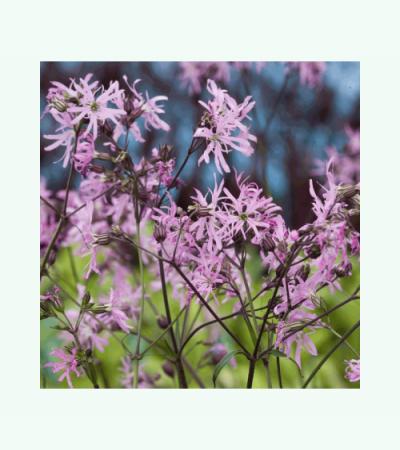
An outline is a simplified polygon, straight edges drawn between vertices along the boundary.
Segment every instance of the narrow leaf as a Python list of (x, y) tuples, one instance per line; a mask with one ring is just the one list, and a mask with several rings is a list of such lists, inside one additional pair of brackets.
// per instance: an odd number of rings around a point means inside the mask
[(222, 370), (226, 364), (228, 364), (232, 358), (236, 355), (240, 354), (244, 354), (244, 352), (240, 350), (235, 350), (226, 354), (221, 360), (215, 367), (213, 374), (213, 384), (215, 388), (216, 386), (216, 382), (219, 375)]

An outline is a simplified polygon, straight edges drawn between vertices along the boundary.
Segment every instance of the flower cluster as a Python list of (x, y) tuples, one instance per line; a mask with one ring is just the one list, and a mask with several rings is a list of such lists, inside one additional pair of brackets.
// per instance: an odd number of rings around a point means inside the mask
[[(328, 158), (333, 161), (334, 167), (334, 174), (336, 183), (349, 184), (360, 182), (360, 133), (359, 129), (355, 129), (348, 125), (346, 125), (344, 129), (347, 141), (341, 152), (336, 147), (332, 146), (328, 147), (326, 151)], [(313, 174), (319, 176), (324, 175), (325, 171), (325, 161), (320, 160), (316, 160)]]
[(251, 96), (246, 97), (242, 103), (238, 104), (226, 91), (219, 88), (213, 80), (208, 80), (207, 85), (207, 89), (214, 98), (207, 102), (199, 101), (205, 110), (200, 125), (194, 133), (194, 137), (205, 139), (206, 143), (206, 148), (198, 162), (200, 164), (204, 161), (208, 164), (210, 160), (210, 154), (214, 155), (217, 170), (221, 173), (223, 171), (229, 173), (230, 169), (224, 157), (224, 154), (229, 154), (232, 150), (236, 150), (249, 157), (253, 152), (252, 143), (257, 142), (257, 138), (249, 132), (249, 128), (242, 123), (248, 117), (248, 113), (253, 109), (255, 102), (251, 100)]
[[(139, 79), (130, 84), (125, 76), (126, 91), (115, 80), (107, 87), (100, 85), (90, 74), (66, 86), (55, 81), (48, 93), (46, 111), (55, 120), (57, 133), (44, 136), (53, 142), (45, 150), (65, 147), (62, 166), (69, 167), (70, 176), (65, 190), (50, 192), (43, 181), (41, 187), (41, 275), (44, 291), (41, 297), (41, 318), (56, 321), (61, 345), (49, 354), (58, 360), (44, 364), (71, 388), (75, 376), (98, 388), (101, 371), (101, 358), (107, 348), (117, 344), (124, 356), (119, 361), (119, 384), (126, 388), (148, 388), (172, 382), (183, 388), (196, 384), (202, 388), (206, 384), (201, 373), (211, 369), (213, 385), (226, 365), (236, 370), (238, 358), (248, 358), (247, 387), (252, 387), (257, 361), (263, 362), (271, 385), (270, 364), (273, 358), (288, 358), (302, 370), (304, 352), (317, 356), (319, 350), (311, 337), (322, 329), (333, 333), (329, 313), (358, 299), (358, 291), (332, 306), (326, 305), (322, 293), (327, 291), (343, 296), (342, 279), (351, 275), (360, 247), (356, 222), (360, 212), (360, 188), (356, 181), (334, 171), (336, 161), (334, 157), (324, 166), (325, 184), (318, 187), (310, 180), (313, 219), (298, 229), (289, 229), (280, 208), (255, 182), (235, 170), (232, 178), (218, 179), (214, 173), (214, 186), (205, 192), (197, 188), (191, 193), (189, 204), (182, 206), (172, 193), (184, 183), (178, 178), (188, 160), (197, 157), (198, 164), (209, 163), (212, 154), (219, 175), (232, 172), (228, 155), (236, 151), (250, 157), (257, 140), (245, 123), (256, 103), (248, 96), (240, 104), (211, 78), (206, 83), (211, 98), (208, 102), (200, 101), (203, 113), (182, 166), (176, 170), (176, 150), (166, 144), (152, 150), (151, 155), (134, 162), (126, 146), (130, 135), (140, 144), (146, 140), (142, 129), (168, 131), (170, 127), (161, 117), (166, 96), (151, 97), (137, 90)], [(59, 275), (60, 254), (68, 255), (76, 283), (68, 287)], [(317, 70), (303, 67), (306, 63), (293, 63), (289, 70), (299, 70), (302, 83), (317, 85)], [(344, 376), (351, 382), (359, 380), (359, 360), (349, 360)], [(222, 70), (223, 65), (181, 63), (185, 70)], [(356, 132), (347, 128), (349, 152), (356, 155), (359, 149)], [(146, 355), (154, 351), (162, 361), (158, 370), (146, 363)], [(83, 176), (78, 189), (72, 189), (71, 178), (75, 172)], [(192, 90), (199, 89), (192, 76)], [(318, 65), (320, 77), (324, 66)]]
[[(94, 144), (99, 134), (99, 129), (104, 128), (105, 134), (116, 141), (124, 134), (131, 133), (136, 141), (144, 142), (137, 119), (143, 117), (145, 129), (153, 128), (169, 131), (169, 125), (158, 116), (164, 113), (164, 109), (158, 102), (167, 100), (167, 96), (158, 96), (150, 98), (147, 92), (145, 96), (136, 90), (136, 85), (141, 80), (137, 80), (130, 86), (127, 77), (124, 77), (128, 92), (121, 88), (117, 81), (111, 82), (108, 88), (99, 85), (97, 81), (92, 82), (92, 73), (77, 81), (72, 79), (69, 86), (54, 81), (47, 97), (48, 103), (45, 112), (51, 115), (58, 125), (57, 134), (43, 135), (47, 139), (54, 142), (45, 147), (45, 151), (52, 151), (59, 147), (65, 147), (63, 158), (63, 166), (65, 167), (72, 157), (75, 162), (77, 171), (85, 173), (88, 165), (93, 158)], [(76, 138), (78, 131), (80, 137)]]

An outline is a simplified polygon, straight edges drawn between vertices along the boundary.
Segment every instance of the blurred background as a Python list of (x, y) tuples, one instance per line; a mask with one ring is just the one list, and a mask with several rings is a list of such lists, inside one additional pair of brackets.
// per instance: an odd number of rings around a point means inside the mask
[[(41, 67), (41, 114), (45, 108), (47, 92), (53, 80), (68, 84), (70, 78), (78, 78), (90, 73), (105, 86), (112, 80), (117, 80), (125, 87), (122, 77), (125, 73), (129, 80), (141, 79), (138, 88), (141, 92), (148, 91), (149, 95), (166, 95), (169, 99), (165, 104), (165, 114), (161, 117), (172, 127), (168, 133), (161, 131), (144, 132), (145, 144), (131, 140), (129, 150), (135, 161), (150, 153), (153, 148), (161, 144), (169, 144), (174, 146), (178, 162), (183, 159), (202, 111), (198, 103), (199, 99), (207, 100), (206, 81), (207, 76), (213, 78), (239, 102), (250, 94), (257, 103), (251, 114), (251, 131), (258, 139), (255, 152), (250, 159), (236, 152), (231, 152), (229, 163), (247, 174), (267, 191), (283, 209), (285, 218), (291, 227), (299, 227), (310, 218), (309, 178), (316, 175), (316, 160), (326, 160), (330, 148), (335, 147), (338, 153), (344, 153), (348, 138), (345, 132), (346, 125), (358, 131), (360, 116), (360, 67), (358, 62), (328, 62), (319, 84), (312, 87), (303, 83), (296, 72), (287, 73), (287, 67), (283, 62), (254, 63), (231, 63), (222, 75), (211, 68), (200, 81), (200, 92), (193, 92), (185, 79), (185, 67), (179, 62), (42, 62)], [(54, 120), (47, 114), (41, 121), (41, 174), (45, 178), (50, 189), (61, 189), (65, 186), (66, 173), (61, 164), (52, 164), (62, 156), (62, 150), (50, 152), (42, 150), (49, 143), (42, 136), (54, 132)], [(211, 184), (214, 170), (213, 164), (197, 166), (196, 158), (192, 158), (182, 174), (187, 186), (179, 192), (178, 203), (186, 207), (194, 185), (203, 188)], [(233, 177), (228, 174), (226, 184), (230, 186)]]

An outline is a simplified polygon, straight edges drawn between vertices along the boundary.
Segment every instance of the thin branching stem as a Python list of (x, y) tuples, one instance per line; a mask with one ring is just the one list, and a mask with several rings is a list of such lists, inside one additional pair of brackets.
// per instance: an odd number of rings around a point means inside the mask
[(352, 333), (358, 329), (360, 325), (360, 321), (357, 321), (342, 337), (324, 356), (319, 363), (313, 370), (309, 376), (304, 383), (302, 387), (305, 388), (307, 387), (318, 372), (330, 357), (344, 342), (344, 341), (350, 337)]

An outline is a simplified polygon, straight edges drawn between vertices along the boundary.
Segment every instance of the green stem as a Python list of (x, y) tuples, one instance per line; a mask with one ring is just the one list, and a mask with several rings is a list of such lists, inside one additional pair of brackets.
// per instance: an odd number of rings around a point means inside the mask
[(187, 368), (189, 372), (192, 376), (193, 378), (199, 386), (200, 388), (204, 389), (205, 387), (205, 386), (201, 379), (194, 368), (191, 365), (184, 357), (182, 359), (183, 363)]
[[(360, 359), (360, 355), (354, 347), (346, 340), (345, 339), (344, 343), (354, 354), (358, 359)], [(342, 337), (342, 335), (332, 328), (333, 327), (327, 326), (327, 329), (332, 332), (335, 336), (341, 339)]]
[(223, 322), (200, 293), (179, 267), (173, 262), (169, 262), (183, 279), (199, 299), (205, 307), (211, 314), (216, 320), (219, 324), (229, 335), (244, 352), (249, 357), (249, 352), (243, 345), (240, 341), (229, 329)]
[(281, 372), (280, 359), (279, 357), (276, 358), (277, 372), (278, 380), (279, 384), (279, 388), (281, 389), (283, 388), (283, 384)]
[(141, 335), (143, 323), (144, 309), (145, 300), (144, 279), (144, 270), (141, 252), (141, 244), (140, 225), (139, 208), (138, 204), (137, 199), (133, 199), (135, 207), (136, 226), (137, 240), (137, 250), (139, 263), (139, 267), (141, 288), (140, 310), (138, 323), (137, 336), (135, 355), (136, 356), (134, 364), (134, 388), (138, 388), (139, 370), (140, 344), (141, 339)]
[(303, 385), (302, 388), (306, 388), (322, 367), (329, 358), (354, 331), (358, 329), (360, 325), (360, 321), (357, 321), (350, 330), (347, 331), (343, 336), (331, 349), (322, 359), (319, 363), (314, 369)]
[[(259, 359), (262, 355), (258, 355), (258, 351), (261, 341), (265, 326), (266, 326), (269, 314), (272, 309), (280, 284), (283, 279), (286, 275), (289, 268), (291, 264), (301, 249), (301, 241), (299, 241), (297, 245), (295, 244), (292, 248), (290, 253), (288, 256), (282, 271), (277, 280), (275, 289), (271, 298), (269, 302), (267, 310), (264, 316), (262, 324), (258, 334), (257, 340), (254, 348), (253, 355), (253, 360)], [(254, 375), (254, 371), (255, 365), (253, 368), (250, 364), (249, 370), (247, 387), (251, 389)]]
[(245, 320), (249, 330), (249, 332), (253, 341), (253, 344), (255, 344), (257, 340), (255, 333), (258, 330), (257, 325), (257, 321), (254, 307), (252, 297), (247, 279), (244, 267), (240, 269), (240, 270), (245, 287), (247, 296), (248, 303), (250, 307), (253, 321), (253, 327), (251, 326), (250, 321), (248, 318), (247, 314), (246, 310), (243, 308), (244, 316), (247, 317), (247, 320)]
[[(308, 322), (305, 323), (287, 334), (283, 337), (282, 342), (286, 340), (290, 337), (307, 327), (317, 322), (322, 318), (328, 315), (334, 311), (344, 306), (350, 302), (360, 298), (354, 293), (352, 296), (335, 306), (316, 317)], [(274, 345), (271, 345), (264, 351), (258, 357), (262, 357), (270, 352), (274, 347)]]
[(168, 326), (155, 340), (150, 343), (146, 349), (141, 352), (141, 356), (143, 357), (149, 350), (155, 346), (157, 346), (158, 342), (168, 333), (170, 332), (170, 330), (177, 321), (181, 315), (185, 310), (185, 308), (183, 308), (178, 314), (177, 316)]

